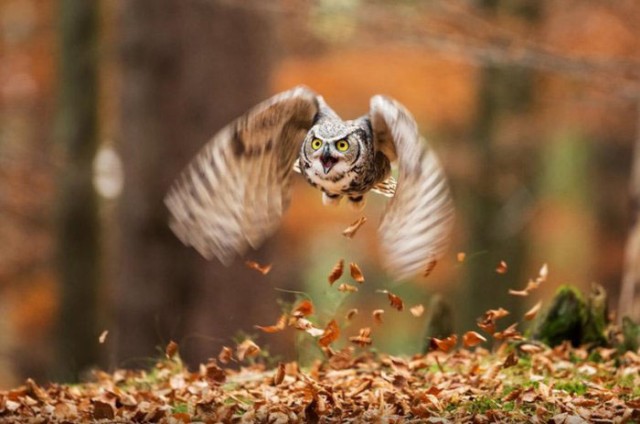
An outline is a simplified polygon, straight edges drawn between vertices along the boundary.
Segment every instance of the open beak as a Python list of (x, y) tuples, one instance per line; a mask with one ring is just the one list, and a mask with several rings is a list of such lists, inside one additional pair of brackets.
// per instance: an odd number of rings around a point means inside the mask
[(322, 154), (320, 158), (323, 168), (325, 174), (327, 174), (339, 159), (332, 157), (328, 145), (325, 145), (323, 149)]

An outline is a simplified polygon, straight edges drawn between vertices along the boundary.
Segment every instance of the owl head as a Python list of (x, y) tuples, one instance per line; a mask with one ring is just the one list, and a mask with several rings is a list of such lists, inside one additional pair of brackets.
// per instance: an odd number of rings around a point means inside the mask
[(302, 147), (302, 152), (317, 175), (323, 175), (329, 178), (333, 175), (341, 175), (348, 171), (360, 157), (365, 142), (368, 136), (367, 131), (359, 125), (350, 121), (346, 122), (334, 120), (328, 120), (318, 124), (308, 133)]

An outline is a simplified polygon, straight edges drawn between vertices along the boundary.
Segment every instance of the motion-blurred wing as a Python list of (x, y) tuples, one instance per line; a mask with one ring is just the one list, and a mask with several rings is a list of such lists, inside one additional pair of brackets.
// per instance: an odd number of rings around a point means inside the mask
[(164, 200), (171, 213), (170, 227), (184, 244), (192, 246), (208, 259), (214, 256), (225, 264), (229, 264), (235, 256), (244, 254), (249, 246), (257, 248), (263, 240), (275, 231), (289, 202), (290, 192), (290, 176), (302, 142), (318, 111), (317, 95), (305, 87), (297, 87), (273, 97), (260, 104), (222, 129), (204, 147), (173, 184)]
[(454, 219), (454, 210), (447, 182), (442, 168), (434, 152), (420, 136), (414, 118), (400, 103), (380, 95), (372, 97), (370, 115), (376, 148), (398, 163), (398, 179), (395, 194), (388, 204), (379, 228), (381, 247), (388, 270), (396, 279), (402, 279), (422, 273), (441, 257), (447, 245)]

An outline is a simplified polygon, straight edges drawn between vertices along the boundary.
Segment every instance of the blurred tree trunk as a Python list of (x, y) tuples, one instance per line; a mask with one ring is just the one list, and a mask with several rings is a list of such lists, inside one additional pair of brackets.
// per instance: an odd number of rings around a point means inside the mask
[(59, 107), (56, 137), (63, 154), (65, 166), (59, 176), (59, 188), (56, 221), (57, 231), (57, 262), (61, 285), (61, 299), (57, 341), (58, 345), (58, 369), (63, 373), (62, 378), (77, 379), (77, 373), (97, 363), (98, 311), (97, 303), (99, 279), (99, 231), (97, 199), (92, 183), (92, 163), (98, 144), (98, 14), (99, 2), (82, 0), (61, 0), (59, 9), (61, 38), (59, 66)]
[(625, 250), (625, 260), (619, 306), (618, 320), (622, 320), (626, 315), (637, 323), (640, 322), (640, 101), (637, 106), (637, 121), (636, 138), (631, 173), (630, 190), (632, 225), (630, 229)]
[[(479, 165), (479, 172), (476, 184), (468, 194), (468, 203), (475, 206), (468, 209), (469, 232), (470, 236), (467, 267), (465, 299), (473, 299), (473, 308), (467, 308), (468, 314), (461, 323), (466, 326), (473, 326), (476, 319), (484, 310), (501, 306), (514, 312), (518, 302), (504, 290), (486, 289), (491, 285), (495, 285), (500, 278), (520, 283), (526, 257), (524, 233), (521, 221), (525, 213), (527, 183), (526, 167), (522, 157), (515, 157), (514, 152), (507, 147), (501, 148), (497, 141), (504, 138), (504, 131), (509, 129), (509, 124), (520, 115), (526, 113), (533, 96), (533, 71), (524, 67), (497, 64), (481, 70), (476, 120), (471, 138), (474, 142)], [(481, 5), (486, 11), (496, 15), (509, 14), (533, 25), (539, 13), (537, 0), (524, 0), (513, 2), (506, 0), (484, 0)], [(507, 276), (496, 275), (495, 268), (501, 260), (508, 264)], [(509, 187), (505, 187), (504, 181), (516, 181)]]
[(243, 269), (241, 260), (228, 269), (215, 261), (207, 262), (192, 249), (182, 245), (169, 229), (163, 198), (173, 179), (213, 134), (231, 120), (268, 95), (271, 64), (270, 47), (274, 39), (268, 17), (262, 12), (215, 2), (188, 0), (138, 0), (123, 3), (122, 20), (122, 49), (121, 150), (125, 173), (125, 185), (120, 205), (119, 266), (115, 290), (116, 358), (130, 360), (158, 356), (157, 348), (171, 339), (177, 340), (188, 360), (197, 361), (216, 354), (219, 346), (238, 330), (253, 326), (247, 310), (260, 311), (271, 296), (268, 286), (254, 284), (254, 275)]

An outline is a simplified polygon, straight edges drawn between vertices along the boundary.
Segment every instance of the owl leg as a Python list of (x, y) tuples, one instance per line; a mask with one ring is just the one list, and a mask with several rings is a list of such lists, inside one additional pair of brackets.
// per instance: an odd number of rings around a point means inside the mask
[(349, 199), (349, 203), (352, 208), (356, 211), (361, 211), (364, 207), (366, 203), (366, 201), (363, 194), (358, 196), (350, 196)]
[(329, 194), (325, 192), (323, 192), (322, 197), (322, 201), (325, 206), (329, 205), (334, 206), (338, 206), (342, 198), (342, 196), (337, 194)]

